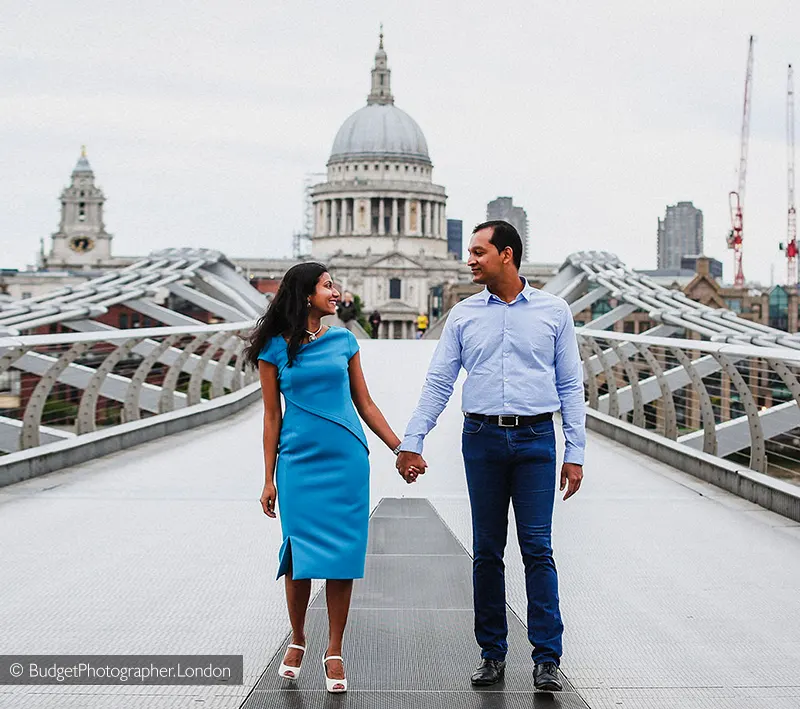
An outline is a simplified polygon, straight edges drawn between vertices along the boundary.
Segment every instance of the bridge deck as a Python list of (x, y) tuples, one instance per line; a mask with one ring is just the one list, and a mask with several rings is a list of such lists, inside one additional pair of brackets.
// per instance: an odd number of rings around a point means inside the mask
[[(0, 654), (244, 654), (245, 684), (235, 687), (0, 686), (0, 707), (30, 708), (68, 707), (240, 707), (284, 642), (288, 628), (281, 584), (274, 581), (280, 526), (260, 513), (260, 413), (255, 406), (229, 420), (0, 490), (0, 563), (4, 580), (0, 593)], [(584, 489), (575, 499), (556, 505), (554, 537), (566, 631), (563, 669), (578, 695), (592, 708), (631, 707), (797, 707), (800, 695), (800, 526), (590, 433)], [(406, 486), (393, 470), (393, 457), (372, 438), (372, 504), (406, 495), (426, 498), (461, 545), (471, 548), (469, 512), (459, 453), (459, 416), (457, 400), (447, 409), (425, 448), (431, 471), (415, 486)], [(406, 648), (416, 642), (416, 658), (376, 656), (408, 669), (447, 654), (447, 681), (469, 693), (468, 674), (478, 659), (477, 648), (470, 649), (464, 618), (454, 631), (462, 634), (455, 651), (446, 633), (414, 622), (381, 636), (368, 648), (358, 647), (361, 609), (355, 608), (348, 638), (351, 691), (345, 701), (356, 707), (378, 685), (364, 663), (382, 647)], [(364, 363), (372, 394), (395, 427), (402, 428), (414, 404), (432, 342), (378, 343), (365, 343)], [(518, 691), (530, 669), (529, 653), (515, 627), (506, 706), (531, 705)], [(525, 600), (522, 565), (511, 525), (507, 555), (507, 589), (510, 608), (524, 619)], [(395, 572), (385, 569), (359, 583), (362, 595), (370, 583), (387, 584)], [(314, 666), (307, 678), (322, 687), (321, 672)], [(394, 692), (391, 706), (403, 706), (403, 692)], [(372, 553), (381, 542), (373, 524)], [(425, 559), (413, 566), (424, 580)], [(570, 693), (555, 705), (570, 706)], [(302, 694), (310, 708), (315, 695)]]
[[(355, 589), (349, 620), (349, 632), (344, 650), (349, 674), (358, 688), (349, 698), (349, 707), (439, 707), (491, 709), (517, 705), (526, 707), (552, 705), (550, 695), (533, 692), (529, 667), (523, 662), (510, 663), (502, 683), (475, 691), (465, 679), (465, 670), (476, 664), (473, 625), (470, 558), (427, 500), (384, 498), (372, 514), (365, 580)], [(284, 648), (279, 649), (244, 705), (244, 709), (324, 707), (328, 696), (322, 685), (322, 670), (318, 660), (324, 651), (327, 634), (327, 614), (322, 593), (311, 604), (307, 624), (310, 640), (307, 651), (311, 666), (292, 684), (276, 676)], [(509, 653), (521, 658), (530, 652), (524, 626), (515, 615), (509, 614)], [(569, 684), (559, 696), (559, 706), (578, 709), (587, 707)], [(513, 693), (514, 702), (508, 702), (508, 693)]]

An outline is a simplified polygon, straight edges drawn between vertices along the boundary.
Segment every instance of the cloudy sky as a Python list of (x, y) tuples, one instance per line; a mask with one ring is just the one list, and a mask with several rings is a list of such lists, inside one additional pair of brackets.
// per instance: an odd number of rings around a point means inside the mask
[(303, 175), (323, 170), (338, 126), (365, 103), (379, 23), (383, 21), (396, 104), (416, 119), (428, 139), (436, 182), (448, 188), (448, 217), (463, 218), (466, 228), (483, 219), (487, 200), (509, 194), (529, 212), (533, 260), (555, 262), (578, 249), (614, 251), (632, 267), (655, 267), (657, 219), (669, 204), (691, 199), (705, 214), (705, 252), (724, 261), (726, 280), (732, 277), (732, 255), (724, 246), (729, 227), (728, 194), (737, 184), (740, 125), (748, 34), (757, 36), (749, 170), (745, 210), (745, 276), (765, 282), (785, 280), (785, 262), (777, 247), (786, 235), (786, 63), (800, 63), (800, 4), (794, 0), (719, 0), (467, 3), (463, 2), (275, 2), (60, 0), (20, 3), (3, 0), (0, 48), (0, 230), (3, 246), (1, 267), (24, 267), (58, 225), (59, 197), (84, 143), (107, 202), (106, 221), (117, 255), (138, 255), (163, 246), (213, 246), (233, 257), (290, 255), (292, 232), (302, 227)]

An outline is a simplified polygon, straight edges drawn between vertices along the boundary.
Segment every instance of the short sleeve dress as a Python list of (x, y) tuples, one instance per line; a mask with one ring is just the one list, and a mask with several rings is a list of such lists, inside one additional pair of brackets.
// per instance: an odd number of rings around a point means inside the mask
[(301, 346), (296, 359), (289, 368), (286, 340), (279, 336), (267, 342), (258, 357), (277, 366), (280, 390), (284, 398), (285, 408), (280, 434), (276, 473), (276, 483), (283, 541), (279, 554), (278, 578), (288, 572), (291, 559), (292, 579), (356, 579), (364, 576), (369, 512), (369, 473), (368, 444), (350, 393), (349, 361), (359, 348), (356, 338), (346, 328), (330, 327), (322, 336)]

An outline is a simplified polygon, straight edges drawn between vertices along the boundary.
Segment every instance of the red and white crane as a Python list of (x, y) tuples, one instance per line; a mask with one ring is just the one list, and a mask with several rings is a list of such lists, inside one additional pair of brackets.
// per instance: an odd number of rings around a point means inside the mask
[(746, 182), (747, 162), (747, 156), (749, 144), (750, 112), (752, 92), (753, 62), (753, 55), (754, 35), (749, 37), (749, 46), (746, 75), (740, 150), (740, 160), (738, 176), (738, 190), (729, 193), (729, 202), (731, 214), (732, 228), (727, 238), (727, 244), (734, 252), (734, 285), (740, 287), (744, 285), (744, 276), (742, 266), (743, 230), (743, 211)]
[(787, 156), (788, 178), (788, 201), (787, 238), (785, 249), (787, 260), (787, 286), (796, 287), (798, 280), (797, 258), (798, 254), (795, 200), (794, 194), (795, 186), (795, 175), (794, 104), (793, 71), (791, 63), (788, 68), (787, 95)]

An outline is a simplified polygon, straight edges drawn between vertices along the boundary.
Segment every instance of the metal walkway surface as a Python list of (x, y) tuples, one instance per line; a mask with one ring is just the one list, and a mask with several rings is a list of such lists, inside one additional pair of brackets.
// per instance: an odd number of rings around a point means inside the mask
[[(471, 558), (425, 499), (383, 498), (372, 515), (365, 578), (355, 587), (343, 651), (349, 681), (355, 689), (348, 692), (347, 707), (423, 707), (484, 708), (553, 706), (553, 694), (533, 692), (529, 663), (510, 662), (504, 680), (492, 687), (473, 690), (467, 678), (477, 661), (473, 631)], [(332, 701), (324, 688), (321, 662), (327, 638), (327, 614), (323, 593), (311, 603), (307, 623), (309, 641), (306, 654), (310, 665), (296, 682), (288, 682), (276, 675), (284, 650), (281, 646), (242, 709), (324, 707)], [(521, 660), (531, 652), (521, 619), (509, 612), (509, 654)], [(568, 684), (558, 698), (557, 706), (583, 709), (586, 705)]]
[[(282, 652), (289, 628), (282, 583), (275, 581), (280, 525), (262, 514), (258, 500), (263, 482), (260, 442), (261, 410), (255, 406), (222, 422), (175, 435), (73, 468), (0, 489), (0, 654), (243, 654), (244, 685), (224, 687), (0, 686), (1, 709), (238, 709), (254, 689), (277, 652)], [(557, 499), (554, 518), (554, 545), (565, 626), (563, 672), (590, 708), (785, 709), (800, 707), (800, 526), (590, 432), (584, 485), (578, 496), (564, 503)], [(407, 672), (437, 658), (436, 672), (480, 706), (531, 706), (530, 656), (521, 627), (515, 627), (505, 693), (472, 692), (468, 678), (480, 655), (463, 620), (440, 629), (419, 623), (408, 606), (395, 617), (365, 619), (363, 602), (373, 582), (388, 592), (397, 579), (378, 565), (389, 561), (388, 527), (406, 522), (381, 521), (391, 508), (375, 510), (367, 578), (360, 582), (345, 642), (352, 691), (321, 701), (325, 706), (355, 706), (377, 688), (392, 686)], [(394, 471), (394, 457), (369, 433), (373, 507), (385, 498), (420, 497), (428, 502), (402, 502), (410, 508), (429, 504), (465, 550), (471, 548), (470, 515), (460, 451), (459, 391), (425, 444), (429, 472), (410, 487)], [(402, 430), (415, 404), (434, 342), (363, 342), (363, 364), (371, 392), (393, 427)], [(508, 604), (516, 616), (525, 618), (524, 576), (512, 520), (506, 555)], [(297, 703), (311, 708), (322, 694), (321, 633), (309, 625), (308, 689), (296, 690)], [(459, 549), (463, 575), (451, 585), (437, 582), (436, 602), (467, 604), (455, 595), (469, 579), (469, 561)], [(407, 583), (425, 584), (444, 564), (415, 556)], [(419, 555), (428, 522), (410, 519), (409, 553)], [(386, 623), (369, 647), (356, 647), (366, 621)], [(387, 698), (386, 707), (416, 706), (403, 698), (406, 684)], [(361, 668), (371, 656), (388, 665), (380, 677)], [(573, 693), (551, 699), (553, 706), (569, 706)], [(420, 706), (439, 706), (434, 694), (426, 694)]]

